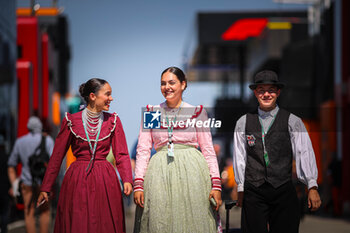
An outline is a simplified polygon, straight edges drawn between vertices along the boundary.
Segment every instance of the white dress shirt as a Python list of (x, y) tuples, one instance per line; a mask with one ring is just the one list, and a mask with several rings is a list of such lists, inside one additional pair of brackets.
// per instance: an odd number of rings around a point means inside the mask
[[(314, 151), (312, 145), (309, 135), (301, 119), (293, 114), (289, 115), (288, 125), (294, 159), (296, 164), (296, 170), (298, 179), (310, 188), (317, 187), (317, 178), (318, 174)], [(246, 149), (246, 139), (245, 135), (246, 115), (243, 115), (237, 122), (234, 133), (233, 146), (233, 164), (235, 175), (235, 179), (238, 186), (238, 192), (243, 192), (244, 190), (245, 170), (247, 158)], [(258, 115), (265, 131), (267, 131), (272, 121), (280, 109), (277, 105), (276, 108), (268, 112), (265, 112), (258, 108)]]

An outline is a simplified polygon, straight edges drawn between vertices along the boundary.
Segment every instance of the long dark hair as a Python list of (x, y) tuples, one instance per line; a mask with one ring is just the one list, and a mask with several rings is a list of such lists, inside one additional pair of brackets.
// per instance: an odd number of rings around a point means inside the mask
[(108, 83), (106, 80), (97, 78), (92, 78), (85, 83), (81, 84), (79, 88), (79, 92), (81, 96), (88, 105), (90, 98), (89, 100), (90, 93), (92, 93), (97, 94), (98, 92), (104, 84)]
[(180, 68), (174, 66), (166, 68), (161, 74), (161, 78), (162, 77), (164, 73), (168, 72), (173, 73), (177, 77), (181, 84), (183, 83), (181, 82), (185, 82), (186, 83), (185, 88), (186, 90), (187, 86), (187, 81), (186, 77), (184, 73)]

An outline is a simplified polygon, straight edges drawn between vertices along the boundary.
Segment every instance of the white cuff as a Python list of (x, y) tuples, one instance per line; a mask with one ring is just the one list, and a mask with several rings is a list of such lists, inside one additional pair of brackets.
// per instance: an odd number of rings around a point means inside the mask
[(18, 177), (12, 184), (13, 195), (16, 196), (20, 196), (21, 194), (19, 191), (19, 186), (20, 180)]
[(237, 188), (237, 192), (243, 192), (244, 190), (244, 185), (242, 184), (238, 184)]
[(308, 183), (308, 189), (312, 188), (313, 187), (318, 187), (317, 182), (316, 180), (310, 180)]

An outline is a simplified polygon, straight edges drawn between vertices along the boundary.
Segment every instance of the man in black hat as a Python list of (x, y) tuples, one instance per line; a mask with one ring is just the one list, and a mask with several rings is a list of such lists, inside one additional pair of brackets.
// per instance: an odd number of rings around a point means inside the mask
[(241, 223), (243, 232), (256, 233), (270, 232), (277, 233), (294, 233), (298, 232), (300, 217), (299, 219), (298, 201), (295, 189), (292, 182), (292, 173), (293, 159), (295, 159), (298, 179), (308, 186), (308, 206), (313, 212), (320, 207), (321, 201), (317, 189), (317, 169), (315, 157), (310, 138), (304, 125), (300, 118), (278, 107), (276, 103), (284, 84), (278, 81), (277, 73), (265, 69), (254, 76), (254, 83), (249, 86), (253, 91), (259, 103), (258, 109), (254, 112), (243, 115), (237, 122), (234, 134), (233, 158), (236, 183), (238, 184), (238, 206), (242, 207)]

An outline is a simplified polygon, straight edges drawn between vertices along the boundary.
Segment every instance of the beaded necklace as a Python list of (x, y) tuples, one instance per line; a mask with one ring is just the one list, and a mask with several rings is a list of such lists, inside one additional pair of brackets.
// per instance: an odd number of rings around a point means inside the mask
[[(99, 138), (103, 120), (103, 114), (102, 112), (96, 113), (91, 111), (86, 108), (85, 108), (82, 113), (82, 118), (84, 129), (90, 149), (91, 154), (91, 158), (89, 163), (86, 169), (86, 172), (88, 172), (95, 157), (96, 147), (97, 149), (98, 138)], [(95, 139), (94, 147), (92, 147), (92, 144), (89, 136), (94, 136), (97, 135)], [(96, 124), (96, 126), (91, 126), (91, 124)]]
[(103, 116), (102, 111), (100, 112), (93, 112), (85, 108), (82, 113), (82, 116), (83, 122), (85, 125), (86, 129), (89, 134), (90, 137), (95, 137), (98, 131), (100, 124), (102, 124), (103, 120)]

